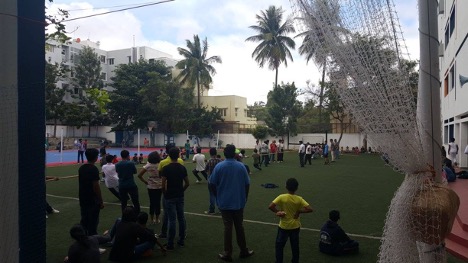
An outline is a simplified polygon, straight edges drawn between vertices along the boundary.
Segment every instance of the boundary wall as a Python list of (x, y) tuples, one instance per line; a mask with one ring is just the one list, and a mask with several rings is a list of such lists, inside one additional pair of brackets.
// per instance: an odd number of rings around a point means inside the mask
[[(91, 133), (89, 133), (89, 126), (84, 126), (79, 128), (57, 125), (56, 137), (60, 138), (61, 133), (63, 128), (63, 137), (95, 137), (104, 138), (118, 144), (121, 142), (116, 142), (115, 132), (111, 132), (111, 126), (107, 126), (91, 127)], [(318, 133), (314, 134), (308, 133), (301, 134), (294, 136), (289, 136), (289, 149), (293, 150), (297, 150), (299, 141), (314, 143), (323, 143), (326, 139), (338, 139), (341, 134), (331, 133), (327, 134), (323, 133)], [(252, 149), (255, 145), (255, 138), (250, 134), (220, 134), (218, 139), (222, 142), (220, 146), (223, 147), (227, 144), (233, 144), (239, 148)], [(343, 134), (340, 145), (345, 148), (360, 147), (364, 145), (365, 135), (360, 133), (355, 133), (351, 134)], [(197, 138), (193, 138), (189, 141), (191, 145), (197, 144), (205, 148), (216, 146), (217, 134), (214, 134), (213, 138)], [(144, 138), (150, 139), (149, 131), (141, 130), (139, 142), (137, 131), (133, 136), (133, 142), (131, 146), (138, 146), (138, 141), (140, 146), (143, 146)], [(174, 134), (174, 141), (177, 146), (183, 146), (187, 139), (187, 134)], [(165, 145), (166, 139), (165, 135), (160, 133), (155, 133), (155, 145), (160, 146)], [(52, 137), (54, 128), (53, 125), (47, 125), (46, 130), (46, 136)], [(281, 137), (269, 136), (263, 140), (269, 139), (271, 143), (274, 140), (278, 141)], [(288, 138), (283, 136), (285, 143), (285, 148), (288, 149)], [(371, 141), (367, 141), (367, 146), (375, 150)]]

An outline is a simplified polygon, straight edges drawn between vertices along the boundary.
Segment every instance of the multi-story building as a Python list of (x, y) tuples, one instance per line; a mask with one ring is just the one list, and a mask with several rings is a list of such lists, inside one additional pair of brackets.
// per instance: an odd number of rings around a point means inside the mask
[(247, 98), (233, 95), (229, 95), (227, 96), (204, 96), (200, 97), (200, 100), (203, 105), (210, 107), (214, 107), (218, 108), (224, 121), (218, 125), (217, 129), (224, 133), (239, 133), (250, 132), (257, 124), (256, 118), (251, 115), (248, 109), (247, 104)]
[(468, 40), (468, 17), (463, 15), (464, 10), (468, 10), (468, 1), (446, 0), (444, 1), (439, 1), (440, 5), (439, 10), (439, 28), (440, 54), (441, 106), (443, 129), (443, 142), (446, 146), (451, 138), (455, 138), (456, 142), (459, 146), (458, 161), (462, 167), (468, 167), (468, 155), (463, 153), (468, 141)]
[[(78, 38), (63, 44), (56, 42), (48, 42), (46, 52), (46, 60), (52, 63), (61, 63), (70, 70), (70, 78), (74, 73), (73, 68), (79, 59), (79, 55), (84, 46), (88, 46), (94, 49), (94, 52), (98, 54), (102, 68), (101, 77), (107, 89), (112, 92), (112, 88), (111, 78), (115, 75), (114, 70), (119, 65), (129, 63), (135, 63), (140, 59), (144, 59), (150, 62), (156, 60), (161, 60), (165, 62), (167, 66), (174, 67), (178, 61), (169, 54), (146, 46), (107, 51), (100, 48), (100, 43), (87, 40), (81, 40)], [(247, 109), (247, 98), (231, 95), (229, 96), (205, 96), (201, 97), (201, 102), (209, 108), (214, 107), (219, 108), (225, 122), (219, 124), (219, 129), (228, 132), (240, 132), (247, 131), (256, 126), (256, 119), (249, 116)], [(61, 81), (57, 84), (64, 88), (68, 88), (69, 83), (65, 81)], [(72, 94), (68, 93), (65, 97), (65, 100), (72, 101)], [(70, 93), (78, 94), (81, 91), (75, 87)], [(179, 73), (177, 69), (173, 69), (173, 75), (175, 76)], [(195, 88), (195, 97), (197, 92)]]

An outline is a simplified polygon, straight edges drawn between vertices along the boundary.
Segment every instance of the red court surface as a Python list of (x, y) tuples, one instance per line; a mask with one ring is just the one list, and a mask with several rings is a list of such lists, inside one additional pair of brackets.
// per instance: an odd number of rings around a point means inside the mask
[(446, 238), (446, 248), (448, 252), (455, 256), (468, 262), (468, 179), (457, 179), (455, 182), (449, 183), (449, 187), (456, 192), (460, 199), (460, 206), (456, 218), (453, 225), (451, 234)]

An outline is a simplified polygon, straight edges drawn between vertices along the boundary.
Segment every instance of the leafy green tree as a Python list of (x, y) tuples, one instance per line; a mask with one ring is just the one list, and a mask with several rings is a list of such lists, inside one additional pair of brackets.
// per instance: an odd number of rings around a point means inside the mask
[(293, 58), (289, 49), (295, 49), (295, 41), (286, 35), (290, 33), (295, 33), (292, 18), (287, 18), (282, 24), (284, 12), (281, 7), (270, 6), (267, 10), (261, 11), (261, 15), (256, 15), (257, 25), (253, 25), (249, 27), (259, 34), (247, 38), (246, 41), (256, 42), (260, 42), (253, 52), (252, 56), (261, 68), (267, 63), (270, 70), (275, 70), (275, 82), (274, 87), (277, 87), (278, 83), (278, 69), (281, 63), (284, 63), (287, 67), (287, 59), (293, 61)]
[(72, 85), (79, 89), (79, 93), (72, 96), (77, 100), (74, 102), (83, 106), (83, 115), (88, 117), (87, 120), (89, 128), (88, 134), (90, 134), (91, 126), (96, 125), (102, 125), (108, 123), (108, 119), (106, 117), (107, 105), (110, 101), (109, 96), (105, 90), (102, 90), (103, 84), (101, 73), (102, 67), (97, 53), (95, 53), (93, 49), (89, 47), (84, 47), (80, 52), (78, 62), (76, 63), (74, 68), (75, 76), (72, 80)]
[(250, 115), (254, 116), (257, 120), (258, 121), (265, 121), (267, 116), (267, 111), (265, 102), (261, 101), (258, 101), (254, 102), (254, 105), (248, 105), (248, 110)]
[[(48, 40), (55, 40), (59, 42), (60, 43), (64, 43), (70, 39), (71, 38), (67, 36), (67, 32), (65, 26), (63, 22), (69, 17), (69, 12), (65, 10), (59, 8), (58, 13), (54, 15), (52, 14), (46, 14), (45, 17), (46, 22), (46, 26), (53, 25), (54, 29), (55, 30), (51, 33), (46, 33), (45, 37), (47, 41)], [(53, 0), (49, 0), (49, 2), (53, 3)]]
[(325, 80), (327, 69), (327, 63), (331, 55), (330, 51), (325, 43), (325, 35), (329, 32), (323, 32), (324, 28), (321, 24), (323, 19), (317, 20), (317, 17), (321, 17), (322, 13), (333, 14), (335, 15), (329, 17), (327, 23), (335, 26), (337, 32), (346, 33), (338, 26), (340, 21), (339, 14), (339, 5), (337, 2), (326, 0), (319, 0), (312, 3), (311, 8), (307, 9), (310, 13), (307, 19), (299, 18), (306, 21), (307, 30), (297, 35), (296, 37), (303, 37), (303, 41), (298, 51), (300, 55), (305, 56), (307, 62), (313, 60), (318, 68), (322, 70), (322, 77), (319, 85), (320, 89), (317, 95), (318, 99), (318, 105), (317, 107), (319, 112), (318, 119), (318, 123), (322, 124), (323, 119), (322, 113), (324, 100), (325, 86)]
[(267, 126), (259, 125), (253, 129), (252, 134), (256, 140), (257, 139), (260, 140), (266, 138), (269, 132), (269, 130)]
[(90, 112), (84, 109), (85, 106), (81, 104), (75, 103), (65, 103), (64, 106), (64, 117), (63, 119), (66, 124), (70, 126), (74, 126), (78, 128), (83, 127), (86, 122), (86, 121), (90, 119), (90, 115), (89, 117)]
[(349, 127), (351, 121), (351, 117), (348, 111), (344, 107), (336, 90), (335, 84), (329, 82), (325, 84), (329, 87), (328, 88), (326, 94), (326, 98), (327, 103), (326, 108), (327, 109), (326, 113), (334, 119), (340, 123), (341, 130), (339, 139), (338, 140), (338, 144), (341, 140), (345, 129)]
[(193, 134), (196, 134), (200, 138), (213, 137), (213, 133), (214, 129), (216, 123), (223, 120), (221, 114), (218, 109), (213, 107), (210, 109), (203, 107), (201, 108), (192, 110), (191, 113), (190, 123), (191, 121), (190, 130)]
[[(117, 66), (114, 72), (115, 76), (112, 79), (112, 86), (114, 90), (110, 94), (111, 101), (108, 105), (109, 114), (112, 120), (116, 125), (113, 130), (119, 130), (130, 131), (145, 128), (148, 121), (155, 121), (154, 110), (155, 112), (160, 103), (154, 99), (160, 94), (159, 87), (170, 81), (172, 77), (170, 68), (165, 65), (163, 61), (157, 61), (150, 63), (141, 58), (137, 63), (122, 64)], [(161, 125), (158, 122), (158, 127)]]
[(266, 107), (267, 107), (268, 115), (266, 122), (272, 135), (282, 136), (288, 133), (296, 134), (297, 130), (297, 119), (301, 111), (301, 102), (297, 100), (298, 92), (294, 83), (282, 84), (268, 93), (268, 101)]
[(65, 112), (64, 110), (65, 106), (64, 97), (67, 91), (61, 87), (57, 87), (57, 82), (65, 77), (66, 70), (57, 63), (53, 64), (46, 62), (45, 81), (45, 92), (46, 120), (53, 121), (54, 125), (53, 137), (56, 137), (56, 128), (59, 121), (64, 119)]
[(202, 89), (204, 88), (208, 89), (210, 84), (212, 83), (212, 75), (216, 74), (216, 69), (210, 64), (217, 63), (222, 63), (221, 57), (217, 56), (212, 56), (208, 58), (208, 43), (206, 37), (201, 45), (198, 35), (194, 35), (194, 41), (186, 40), (187, 49), (178, 47), (178, 51), (184, 58), (176, 64), (176, 68), (181, 69), (181, 71), (177, 78), (182, 84), (187, 84), (191, 87), (197, 87), (197, 107), (201, 108), (200, 98)]

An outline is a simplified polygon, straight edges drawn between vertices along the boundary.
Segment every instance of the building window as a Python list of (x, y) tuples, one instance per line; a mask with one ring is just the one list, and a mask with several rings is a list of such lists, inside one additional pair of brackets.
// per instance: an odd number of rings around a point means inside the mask
[(442, 143), (447, 144), (448, 144), (448, 125), (445, 125), (444, 128), (444, 134), (443, 139), (444, 137), (444, 142)]
[(149, 63), (154, 63), (155, 61), (155, 59), (153, 58), (151, 59), (149, 59)]
[(131, 60), (131, 56), (127, 56), (128, 60), (128, 64), (129, 63), (133, 62)]
[(105, 64), (106, 62), (106, 56), (101, 55), (100, 58), (100, 62)]
[(452, 10), (449, 20), (447, 23), (445, 30), (445, 48), (447, 48), (448, 44), (456, 26), (456, 17), (455, 6)]
[(447, 75), (444, 80), (444, 97), (448, 95), (449, 91), (448, 85), (449, 85), (448, 75)]
[(227, 113), (227, 108), (222, 108), (218, 109), (221, 116), (225, 117)]
[(238, 115), (238, 108), (235, 108), (235, 117), (239, 116)]
[(107, 73), (103, 72), (101, 72), (101, 74), (100, 78), (105, 81), (107, 80)]
[(455, 27), (455, 7), (454, 7), (451, 14), (450, 19), (450, 37), (451, 37), (454, 31)]
[(109, 66), (110, 65), (114, 65), (114, 58), (109, 58), (108, 61)]
[(450, 84), (450, 90), (454, 89), (455, 85), (455, 66), (453, 65), (450, 70), (449, 76)]
[(71, 69), (70, 70), (70, 77), (74, 78), (75, 77), (75, 73), (73, 68)]

